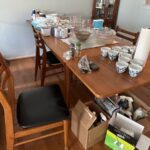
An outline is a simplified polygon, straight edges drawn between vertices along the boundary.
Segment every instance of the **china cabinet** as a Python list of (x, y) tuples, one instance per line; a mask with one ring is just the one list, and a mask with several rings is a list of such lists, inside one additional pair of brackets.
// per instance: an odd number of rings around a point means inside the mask
[(104, 26), (109, 26), (107, 27), (115, 28), (118, 14), (120, 0), (93, 0), (93, 6), (92, 15), (92, 19), (104, 19)]

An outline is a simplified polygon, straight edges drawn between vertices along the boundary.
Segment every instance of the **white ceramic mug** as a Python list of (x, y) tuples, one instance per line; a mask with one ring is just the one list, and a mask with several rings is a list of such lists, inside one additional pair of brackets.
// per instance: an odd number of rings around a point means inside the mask
[(111, 48), (109, 47), (103, 47), (99, 50), (101, 50), (101, 54), (103, 57), (107, 57), (108, 53), (109, 50), (110, 52)]
[(115, 50), (112, 50), (108, 51), (108, 56), (111, 61), (116, 59), (119, 53), (119, 52)]
[(142, 67), (140, 65), (136, 64), (130, 64), (129, 67), (129, 75), (132, 77), (137, 77), (142, 70)]
[(128, 63), (124, 61), (119, 61), (117, 62), (116, 63), (116, 69), (118, 73), (124, 73), (126, 70), (128, 66)]

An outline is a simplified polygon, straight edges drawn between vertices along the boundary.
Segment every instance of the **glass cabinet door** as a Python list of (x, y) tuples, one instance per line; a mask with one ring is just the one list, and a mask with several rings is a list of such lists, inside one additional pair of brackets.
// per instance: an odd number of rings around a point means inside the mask
[(115, 0), (96, 0), (96, 9), (95, 7), (96, 11), (96, 15), (95, 13), (96, 17), (96, 18), (100, 18), (111, 19), (113, 18), (113, 14), (114, 8)]
[(115, 28), (117, 20), (118, 12), (119, 8), (120, 0), (93, 0), (93, 4), (92, 17), (91, 19), (104, 19), (104, 25), (112, 28)]

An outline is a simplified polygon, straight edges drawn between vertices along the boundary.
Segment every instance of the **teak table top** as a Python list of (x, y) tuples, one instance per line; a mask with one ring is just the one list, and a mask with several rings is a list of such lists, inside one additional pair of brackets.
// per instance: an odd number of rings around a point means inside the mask
[(117, 73), (115, 63), (117, 61), (111, 61), (107, 58), (103, 58), (103, 57), (99, 55), (100, 56), (91, 57), (90, 60), (91, 60), (99, 66), (99, 70), (94, 72), (85, 74), (81, 73), (77, 66), (78, 60), (76, 59), (67, 63), (68, 68), (73, 72), (90, 91), (98, 98), (103, 98), (108, 96), (112, 96), (115, 94), (127, 91), (128, 90), (132, 89), (150, 82), (150, 68), (149, 70), (150, 62), (150, 58), (148, 61), (144, 69), (138, 77), (134, 78), (130, 77), (128, 73), (128, 70), (126, 73), (120, 74)]
[[(127, 72), (122, 74), (118, 74), (116, 71), (115, 62), (117, 61), (111, 61), (107, 58), (103, 58), (100, 54), (100, 48), (94, 48), (83, 50), (81, 53), (82, 56), (86, 54), (90, 60), (94, 62), (98, 65), (100, 69), (97, 71), (90, 73), (85, 74), (81, 73), (77, 65), (78, 63), (79, 58), (75, 58), (69, 61), (65, 61), (63, 57), (63, 53), (69, 49), (68, 45), (56, 38), (52, 37), (43, 37), (44, 40), (46, 44), (54, 53), (60, 60), (60, 61), (64, 63), (68, 69), (72, 71), (87, 88), (98, 98), (103, 98), (107, 96), (111, 96), (118, 93), (124, 92), (128, 90), (145, 84), (150, 82), (150, 68), (149, 70), (150, 64), (150, 57), (148, 60), (146, 65), (144, 69), (139, 76), (135, 78), (131, 78), (128, 73), (128, 70)], [(118, 43), (120, 44), (115, 44), (118, 45), (125, 45), (122, 43)]]

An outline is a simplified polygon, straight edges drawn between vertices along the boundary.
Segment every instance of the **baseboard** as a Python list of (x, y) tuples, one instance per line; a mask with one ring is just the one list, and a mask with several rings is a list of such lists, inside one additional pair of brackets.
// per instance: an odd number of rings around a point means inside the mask
[(6, 60), (13, 60), (24, 59), (28, 58), (35, 57), (35, 54), (31, 54), (31, 55), (22, 56), (14, 57), (6, 58)]

